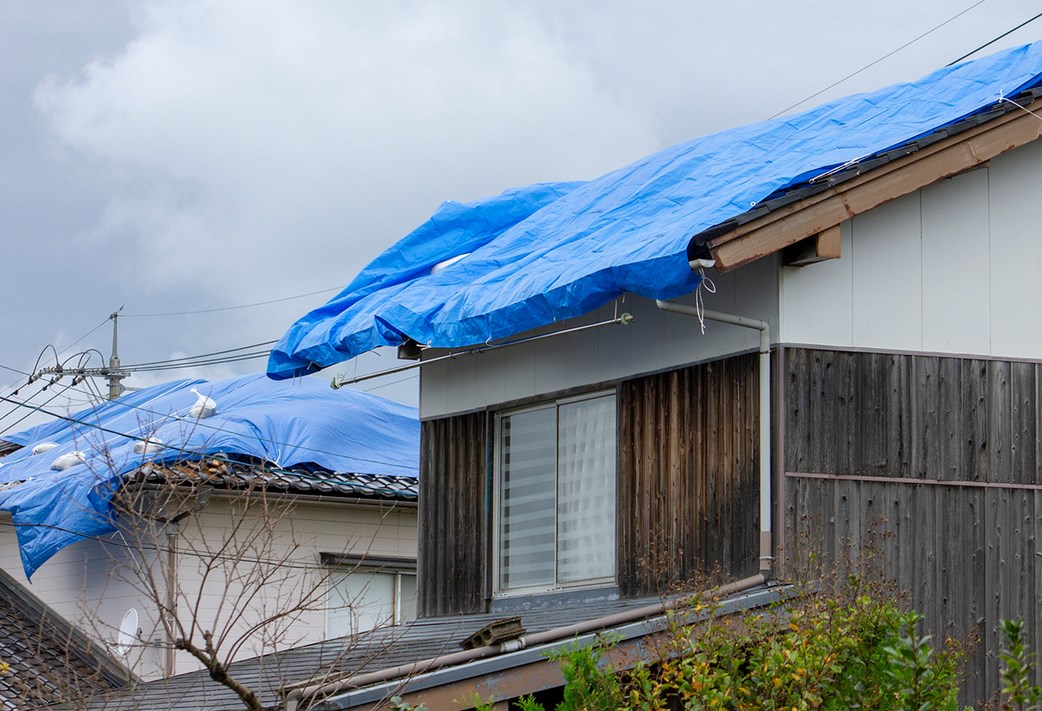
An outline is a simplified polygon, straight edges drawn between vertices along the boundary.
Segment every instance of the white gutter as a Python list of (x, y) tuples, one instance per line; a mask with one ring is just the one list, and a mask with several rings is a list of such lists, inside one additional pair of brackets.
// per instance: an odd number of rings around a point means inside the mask
[[(771, 417), (770, 372), (770, 335), (769, 326), (765, 321), (756, 319), (697, 308), (693, 306), (656, 299), (656, 305), (659, 309), (747, 328), (759, 330), (759, 344), (759, 470), (760, 474), (759, 495), (760, 517), (759, 568), (762, 573), (769, 576), (773, 562), (770, 447)], [(712, 266), (711, 260), (697, 260), (690, 263), (693, 269)]]

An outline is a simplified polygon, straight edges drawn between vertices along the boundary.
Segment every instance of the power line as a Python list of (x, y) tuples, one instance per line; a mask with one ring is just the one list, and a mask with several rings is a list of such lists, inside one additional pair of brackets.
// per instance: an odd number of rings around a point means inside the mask
[(162, 552), (176, 552), (180, 555), (205, 560), (233, 562), (255, 565), (276, 565), (282, 568), (321, 571), (330, 570), (332, 566), (321, 563), (311, 563), (303, 560), (291, 562), (287, 560), (233, 555), (222, 555), (218, 553), (200, 552), (193, 548), (178, 547), (174, 548), (153, 543), (136, 547), (125, 541), (116, 540), (106, 535), (89, 534), (53, 524), (40, 524), (19, 523), (11, 521), (0, 521), (0, 525), (16, 529), (21, 528), (43, 528), (77, 536), (82, 539), (89, 540), (133, 551), (140, 549)]
[(7, 366), (0, 364), (0, 368), (14, 373), (26, 376), (30, 376), (31, 374), (27, 372)]
[(239, 305), (206, 309), (174, 312), (151, 313), (139, 314), (124, 314), (123, 317), (161, 317), (202, 314), (249, 308), (283, 302), (342, 290), (343, 286), (338, 286), (307, 293), (276, 299)]
[(202, 354), (169, 359), (138, 363), (122, 367), (127, 368), (138, 368), (140, 367), (174, 363), (175, 362), (206, 358), (235, 352), (249, 349), (272, 345), (276, 343), (276, 340), (270, 340), (264, 342)]
[(769, 119), (775, 118), (817, 97), (853, 77), (880, 63), (886, 59), (929, 35), (987, 1), (988, 0), (979, 0), (972, 5), (888, 53), (809, 96), (774, 114)]
[[(130, 434), (107, 427), (101, 424), (49, 411), (40, 406), (26, 402), (22, 402), (6, 396), (0, 396), (0, 400), (27, 408), (73, 424), (77, 424), (116, 436), (146, 443), (150, 442), (149, 437)], [(333, 452), (291, 443), (281, 442), (268, 438), (252, 435), (259, 442), (280, 447), (291, 447), (302, 451), (339, 457), (349, 456), (352, 460), (382, 465), (401, 466), (401, 463), (353, 455), (345, 455), (341, 452)], [(106, 401), (131, 409), (152, 415), (156, 418), (167, 420), (184, 421), (173, 413), (165, 414), (143, 407), (129, 404), (117, 399)], [(190, 451), (185, 448), (162, 444), (163, 449), (176, 450), (187, 455), (220, 458), (216, 455)], [(210, 425), (201, 420), (197, 420), (191, 423), (193, 427), (210, 430), (216, 433), (224, 431), (222, 427)], [(152, 423), (141, 424), (143, 429)], [(229, 463), (235, 461), (228, 458)]]
[(951, 66), (960, 62), (979, 51), (1000, 40), (1032, 22), (1042, 17), (1042, 11), (1040, 13), (1002, 34), (996, 37), (979, 47), (951, 62), (947, 66)]
[(56, 357), (62, 353), (69, 351), (74, 346), (95, 332), (109, 321), (111, 317), (106, 317), (103, 321), (67, 346), (59, 353), (56, 352)]

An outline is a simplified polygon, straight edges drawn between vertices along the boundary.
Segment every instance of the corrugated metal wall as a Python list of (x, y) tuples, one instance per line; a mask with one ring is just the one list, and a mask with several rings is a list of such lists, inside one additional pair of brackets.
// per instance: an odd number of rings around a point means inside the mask
[(911, 604), (926, 616), (926, 628), (938, 639), (948, 636), (962, 638), (975, 629), (983, 641), (971, 658), (964, 699), (984, 700), (998, 689), (999, 618), (1024, 617), (1032, 650), (1041, 651), (1042, 564), (1036, 549), (1042, 514), (1042, 478), (1038, 468), (1041, 436), (1039, 364), (950, 357), (790, 349), (784, 355), (786, 504), (789, 554), (805, 554), (809, 547), (823, 552), (825, 560), (841, 560), (848, 551), (875, 549), (886, 573), (911, 594)]

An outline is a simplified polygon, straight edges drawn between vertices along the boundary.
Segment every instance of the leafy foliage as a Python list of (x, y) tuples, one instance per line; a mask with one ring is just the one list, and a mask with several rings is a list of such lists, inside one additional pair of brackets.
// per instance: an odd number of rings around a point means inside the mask
[(1008, 695), (1010, 704), (1018, 711), (1034, 711), (1040, 708), (1039, 702), (1042, 698), (1042, 688), (1031, 683), (1034, 655), (1028, 652), (1023, 637), (1024, 620), (1004, 620), (1000, 620), (1000, 627), (1005, 640), (1005, 649), (998, 655), (1003, 665), (1001, 670), (1002, 692)]
[[(749, 710), (756, 709), (870, 709), (930, 711), (957, 710), (958, 670), (964, 655), (953, 642), (934, 650), (930, 637), (918, 633), (919, 614), (902, 612), (894, 602), (878, 600), (859, 592), (842, 599), (806, 593), (767, 612), (722, 616), (714, 603), (701, 602), (672, 616), (666, 638), (654, 662), (640, 663), (628, 674), (620, 677), (600, 661), (611, 645), (603, 639), (588, 647), (573, 646), (556, 656), (566, 680), (564, 696), (556, 711), (619, 708), (659, 711), (676, 708)], [(543, 707), (528, 697), (517, 704), (524, 711), (541, 711)]]

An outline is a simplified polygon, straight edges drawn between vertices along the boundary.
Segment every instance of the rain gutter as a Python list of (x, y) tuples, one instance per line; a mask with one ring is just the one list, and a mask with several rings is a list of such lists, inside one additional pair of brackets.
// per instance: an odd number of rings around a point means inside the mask
[[(759, 332), (759, 361), (758, 365), (759, 385), (759, 464), (760, 570), (763, 575), (770, 577), (773, 561), (770, 443), (771, 421), (770, 364), (770, 331), (768, 323), (762, 320), (698, 308), (689, 305), (656, 299), (656, 305), (659, 309), (756, 330)], [(712, 260), (701, 259), (690, 262), (693, 270), (712, 266)]]
[(358, 688), (393, 680), (407, 679), (448, 667), (519, 651), (539, 645), (565, 640), (604, 629), (641, 621), (684, 605), (706, 594), (721, 597), (727, 597), (766, 583), (768, 579), (760, 573), (716, 588), (700, 595), (684, 596), (570, 625), (547, 630), (500, 643), (438, 656), (411, 663), (355, 675), (323, 684), (316, 684), (290, 689), (285, 697), (284, 711), (296, 711), (316, 697), (327, 698)]

